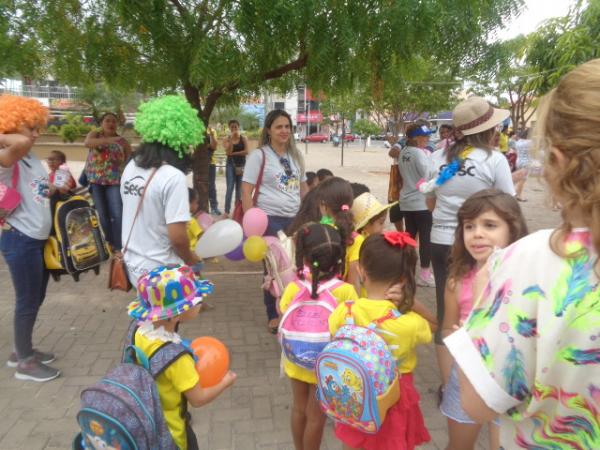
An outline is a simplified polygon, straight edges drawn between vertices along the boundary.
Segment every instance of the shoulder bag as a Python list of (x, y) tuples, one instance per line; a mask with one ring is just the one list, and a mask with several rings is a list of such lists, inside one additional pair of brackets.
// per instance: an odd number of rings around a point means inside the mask
[(5, 184), (0, 182), (0, 225), (3, 225), (8, 217), (21, 203), (21, 196), (17, 189), (17, 187), (19, 176), (19, 167), (18, 161), (13, 165), (11, 187)]

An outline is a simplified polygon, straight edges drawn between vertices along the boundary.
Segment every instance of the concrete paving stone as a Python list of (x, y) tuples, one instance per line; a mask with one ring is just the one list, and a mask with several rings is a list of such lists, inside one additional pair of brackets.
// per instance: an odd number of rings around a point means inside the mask
[(252, 417), (256, 419), (272, 417), (271, 401), (269, 397), (265, 396), (266, 397), (255, 397), (252, 401)]
[(274, 428), (273, 421), (271, 418), (267, 418), (261, 419), (254, 418), (250, 420), (238, 420), (233, 423), (233, 429), (236, 434), (239, 432), (242, 433), (249, 433), (253, 432), (258, 433), (267, 433), (271, 432)]
[(37, 429), (40, 425), (32, 421), (20, 418), (13, 423), (8, 431), (0, 441), (0, 448), (26, 448), (29, 435)]
[(208, 437), (209, 448), (226, 448), (230, 449), (232, 447), (233, 441), (232, 427), (231, 423), (227, 422), (215, 422), (211, 428)]
[(250, 432), (243, 432), (240, 430), (236, 430), (236, 432), (234, 435), (233, 450), (256, 450), (255, 437), (254, 433)]

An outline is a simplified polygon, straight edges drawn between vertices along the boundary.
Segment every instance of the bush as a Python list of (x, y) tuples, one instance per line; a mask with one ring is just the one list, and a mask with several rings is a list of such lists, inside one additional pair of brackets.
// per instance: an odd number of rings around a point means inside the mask
[(81, 135), (79, 127), (77, 125), (69, 124), (64, 124), (60, 129), (60, 135), (64, 143), (65, 142), (73, 142)]
[(259, 138), (262, 131), (263, 130), (259, 128), (259, 129), (248, 130), (243, 132), (243, 136), (244, 135), (249, 139), (257, 139)]
[(56, 134), (60, 133), (59, 132), (59, 127), (55, 125), (51, 125), (47, 127), (47, 133)]

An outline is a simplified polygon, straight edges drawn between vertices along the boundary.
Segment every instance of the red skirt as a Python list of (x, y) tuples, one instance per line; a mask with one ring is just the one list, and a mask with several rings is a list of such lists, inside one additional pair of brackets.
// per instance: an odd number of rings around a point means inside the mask
[(400, 378), (400, 400), (388, 410), (386, 417), (378, 433), (374, 434), (365, 433), (350, 426), (339, 423), (335, 423), (335, 435), (346, 445), (356, 449), (373, 450), (411, 450), (417, 446), (430, 441), (430, 436), (426, 427), (419, 405), (420, 397), (413, 384), (413, 373), (405, 373)]

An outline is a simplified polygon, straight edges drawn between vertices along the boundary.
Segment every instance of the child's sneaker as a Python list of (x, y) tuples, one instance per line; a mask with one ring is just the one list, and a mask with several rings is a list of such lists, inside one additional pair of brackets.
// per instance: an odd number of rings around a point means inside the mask
[(56, 378), (60, 375), (60, 371), (44, 364), (38, 361), (34, 355), (24, 360), (18, 362), (15, 374), (15, 378), (21, 380), (44, 382), (52, 380)]
[[(52, 363), (55, 359), (55, 355), (52, 353), (47, 353), (39, 351), (34, 349), (34, 356), (36, 360), (44, 364), (48, 364)], [(18, 358), (16, 352), (12, 352), (10, 355), (8, 360), (6, 364), (8, 368), (16, 368), (18, 364)]]
[(435, 282), (432, 271), (431, 270), (427, 268), (428, 269), (421, 269), (420, 274), (416, 277), (416, 281), (418, 286), (427, 287), (435, 287)]

